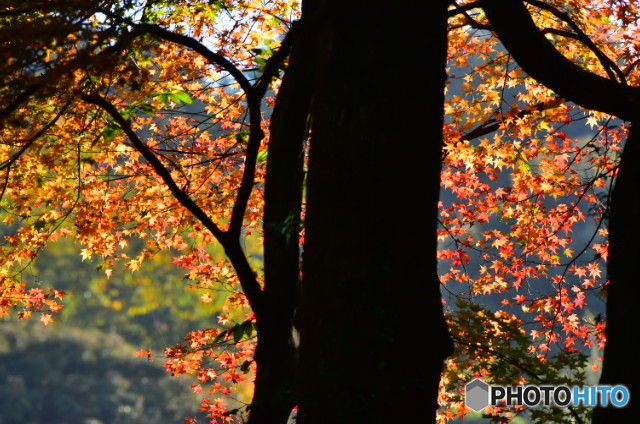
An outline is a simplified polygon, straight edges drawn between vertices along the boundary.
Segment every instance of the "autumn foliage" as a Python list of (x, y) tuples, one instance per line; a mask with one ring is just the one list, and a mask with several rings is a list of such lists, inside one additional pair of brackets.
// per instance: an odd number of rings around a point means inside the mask
[[(37, 316), (46, 326), (62, 307), (64, 292), (25, 286), (20, 275), (48, 242), (70, 237), (80, 246), (83, 259), (98, 258), (102, 272), (112, 279), (118, 262), (134, 273), (161, 251), (170, 251), (189, 288), (200, 290), (203, 303), (225, 295), (227, 301), (210, 328), (192, 331), (181, 345), (169, 347), (163, 353), (141, 350), (137, 355), (151, 359), (164, 355), (169, 373), (194, 375), (193, 390), (208, 394), (201, 407), (214, 422), (237, 422), (246, 411), (240, 404), (229, 402), (238, 386), (252, 381), (255, 371), (256, 315), (263, 274), (259, 252), (242, 252), (241, 242), (261, 237), (270, 109), (286, 63), (287, 35), (300, 15), (299, 2), (280, 0), (194, 0), (102, 2), (76, 0), (65, 2), (34, 1), (27, 11), (19, 2), (7, 2), (0, 17), (0, 55), (6, 64), (0, 72), (0, 157), (1, 211), (5, 237), (2, 245), (0, 315)], [(584, 382), (585, 370), (598, 370), (606, 326), (597, 309), (606, 296), (607, 224), (608, 200), (628, 126), (603, 114), (582, 109), (529, 78), (500, 45), (480, 8), (461, 2), (450, 7), (448, 75), (438, 241), (443, 297), (456, 350), (443, 372), (440, 421), (467, 414), (461, 392), (465, 382), (476, 376), (499, 384)], [(528, 2), (535, 23), (568, 59), (599, 75), (637, 85), (638, 11), (631, 2), (573, 1)], [(559, 423), (585, 411), (534, 411)], [(521, 411), (496, 409), (490, 412), (497, 421), (506, 421)], [(128, 247), (132, 240), (143, 240), (145, 247), (133, 254)], [(237, 255), (221, 260), (214, 250), (221, 248)], [(301, 231), (294, 218), (281, 231)], [(386, 81), (379, 90), (407, 89)]]
[[(502, 384), (513, 381), (539, 383), (563, 380), (572, 384), (584, 384), (584, 369), (599, 371), (604, 339), (605, 324), (598, 309), (606, 297), (607, 219), (609, 196), (628, 127), (606, 115), (581, 109), (527, 77), (491, 34), (482, 13), (461, 13), (450, 20), (450, 75), (442, 187), (444, 194), (440, 215), (442, 247), (438, 255), (447, 266), (441, 277), (449, 299), (458, 297), (458, 306), (450, 305), (452, 335), (459, 346), (445, 373), (442, 400), (459, 408), (442, 412), (444, 417), (465, 414), (458, 392), (461, 382), (477, 376)], [(535, 23), (565, 56), (596, 74), (625, 79), (629, 85), (637, 85), (633, 59), (637, 46), (637, 25), (624, 25), (636, 11), (626, 4), (529, 2)], [(576, 411), (569, 411), (564, 419), (557, 410), (552, 416), (555, 422), (575, 419)], [(516, 411), (491, 411), (509, 418)]]

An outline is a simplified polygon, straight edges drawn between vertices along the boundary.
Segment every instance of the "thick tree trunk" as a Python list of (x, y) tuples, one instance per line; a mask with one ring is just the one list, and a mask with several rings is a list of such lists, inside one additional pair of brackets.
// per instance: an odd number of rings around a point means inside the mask
[(265, 309), (258, 319), (258, 339), (255, 357), (257, 368), (254, 396), (251, 407), (248, 424), (285, 424), (295, 404), (293, 390), (295, 367), (297, 356), (291, 338), (291, 333), (300, 273), (299, 230), (302, 198), (303, 172), (303, 163), (314, 68), (314, 55), (309, 26), (303, 26), (293, 45), (289, 64), (276, 100), (276, 105), (271, 119), (265, 192), (264, 230)]
[(607, 339), (600, 383), (614, 385), (622, 384), (627, 386), (631, 393), (631, 401), (626, 408), (600, 408), (595, 411), (593, 424), (626, 423), (636, 422), (640, 416), (640, 369), (637, 364), (638, 354), (636, 345), (638, 326), (638, 316), (637, 303), (640, 298), (640, 288), (637, 265), (640, 254), (640, 190), (638, 186), (640, 182), (640, 121), (634, 122), (622, 154), (622, 158), (613, 191), (610, 208), (608, 277), (610, 282), (607, 292)]
[(444, 359), (450, 354), (452, 346), (443, 316), (436, 264), (436, 219), (440, 177), (446, 50), (446, 1), (401, 3), (373, 1), (320, 0), (323, 26), (318, 35), (319, 63), (312, 108), (312, 134), (307, 191), (307, 215), (305, 223), (304, 276), (301, 292), (300, 394), (298, 420), (299, 424), (422, 422), (432, 422), (437, 405), (437, 391)]

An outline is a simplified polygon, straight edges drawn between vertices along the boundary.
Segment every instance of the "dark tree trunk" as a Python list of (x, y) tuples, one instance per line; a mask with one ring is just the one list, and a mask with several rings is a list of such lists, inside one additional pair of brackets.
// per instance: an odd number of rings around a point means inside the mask
[(437, 392), (444, 359), (451, 353), (452, 345), (443, 316), (436, 264), (436, 220), (440, 178), (446, 50), (446, 1), (399, 3), (393, 2), (321, 0), (322, 29), (318, 32), (319, 63), (312, 108), (313, 121), (307, 191), (306, 235), (301, 296), (300, 396), (298, 420), (299, 424), (422, 422), (432, 421), (437, 407)]
[(285, 424), (294, 406), (293, 386), (297, 356), (291, 337), (292, 323), (299, 283), (300, 267), (299, 237), (303, 179), (303, 163), (306, 137), (308, 132), (308, 119), (311, 96), (314, 56), (309, 27), (295, 28), (299, 33), (292, 48), (289, 64), (276, 100), (276, 105), (271, 119), (265, 188), (264, 235), (265, 298), (264, 311), (258, 318), (258, 339), (255, 357), (257, 368), (254, 396), (250, 411), (248, 424)]
[(638, 363), (637, 335), (638, 329), (638, 309), (637, 304), (640, 297), (640, 288), (637, 265), (640, 255), (640, 187), (640, 121), (633, 124), (623, 152), (618, 174), (615, 181), (610, 207), (608, 276), (610, 281), (607, 291), (607, 339), (600, 383), (614, 385), (622, 384), (627, 386), (631, 393), (631, 401), (626, 408), (599, 408), (595, 411), (593, 424), (626, 423), (636, 422), (640, 416), (640, 370)]

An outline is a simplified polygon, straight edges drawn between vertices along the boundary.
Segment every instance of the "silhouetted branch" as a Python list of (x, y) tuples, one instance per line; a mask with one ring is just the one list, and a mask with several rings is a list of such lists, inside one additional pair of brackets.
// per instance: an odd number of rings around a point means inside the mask
[(243, 291), (255, 313), (260, 315), (263, 294), (259, 284), (240, 245), (238, 237), (234, 237), (223, 231), (219, 227), (195, 202), (188, 194), (177, 185), (170, 172), (151, 150), (146, 146), (133, 130), (131, 126), (118, 111), (115, 106), (102, 96), (79, 93), (80, 97), (85, 101), (100, 107), (106, 111), (122, 129), (129, 139), (135, 149), (139, 151), (163, 181), (174, 197), (202, 223), (216, 238), (220, 242), (236, 271)]

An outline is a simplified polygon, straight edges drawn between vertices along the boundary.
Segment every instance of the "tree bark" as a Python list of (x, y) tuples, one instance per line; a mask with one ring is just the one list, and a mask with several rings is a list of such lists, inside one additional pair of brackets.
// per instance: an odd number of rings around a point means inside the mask
[[(305, 222), (304, 277), (301, 290), (300, 391), (298, 420), (299, 424), (421, 422), (433, 420), (443, 362), (453, 349), (443, 316), (436, 262), (436, 221), (440, 179), (446, 50), (446, 1), (402, 3), (327, 0), (318, 2), (323, 24), (317, 36), (319, 55), (312, 108), (313, 121), (307, 187), (307, 214)], [(424, 348), (412, 341), (421, 338)]]
[(311, 98), (314, 67), (314, 59), (311, 29), (302, 23), (296, 23), (300, 32), (293, 45), (288, 66), (276, 99), (276, 105), (271, 118), (265, 184), (264, 236), (265, 310), (258, 318), (258, 339), (255, 356), (257, 367), (254, 395), (247, 424), (286, 423), (295, 404), (293, 390), (297, 353), (291, 339), (291, 333), (300, 273), (300, 229), (305, 143), (308, 131), (308, 117)]

